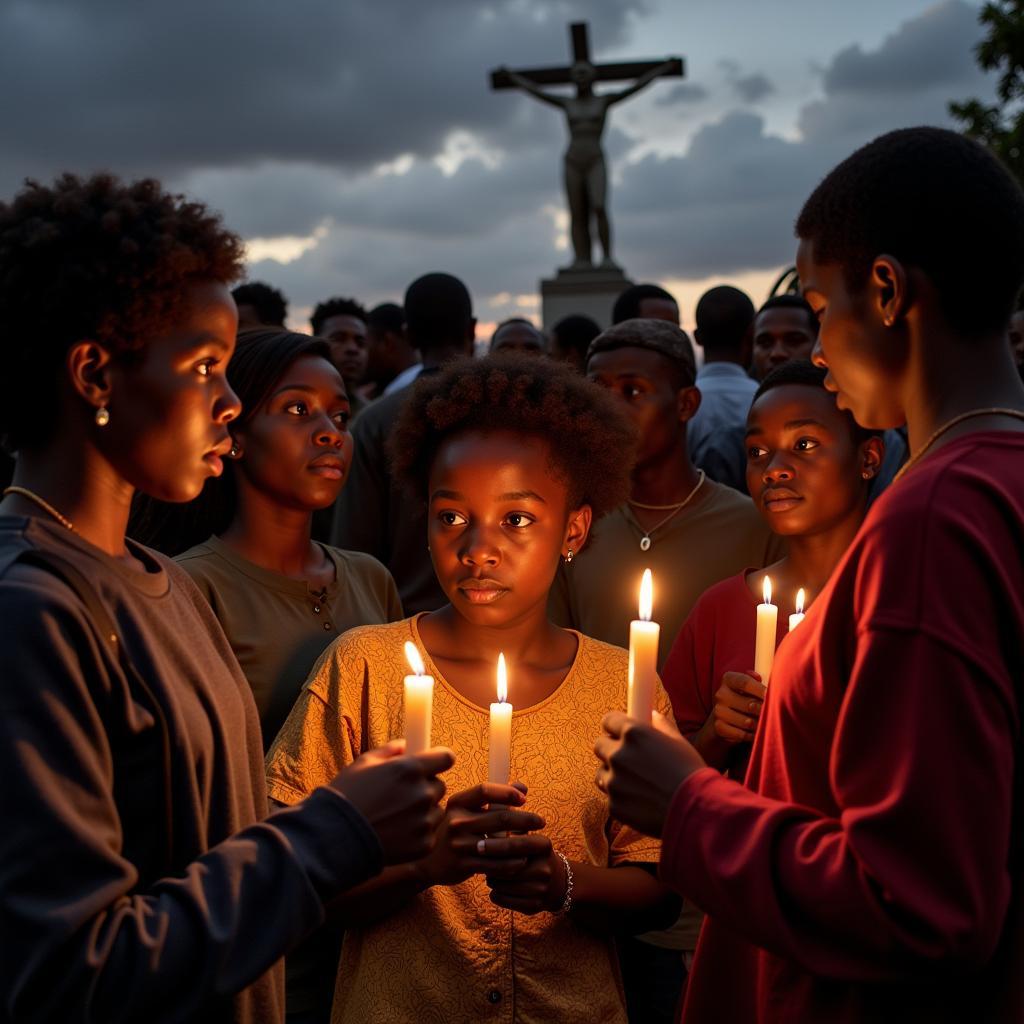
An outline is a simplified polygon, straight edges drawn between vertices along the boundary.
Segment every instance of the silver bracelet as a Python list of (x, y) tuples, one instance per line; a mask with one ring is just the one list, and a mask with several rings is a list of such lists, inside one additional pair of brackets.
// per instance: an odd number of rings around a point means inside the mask
[(564, 865), (566, 873), (567, 886), (563, 902), (561, 906), (555, 913), (559, 915), (567, 913), (572, 908), (573, 898), (574, 878), (572, 869), (566, 856), (559, 851), (555, 850), (555, 854), (560, 858)]

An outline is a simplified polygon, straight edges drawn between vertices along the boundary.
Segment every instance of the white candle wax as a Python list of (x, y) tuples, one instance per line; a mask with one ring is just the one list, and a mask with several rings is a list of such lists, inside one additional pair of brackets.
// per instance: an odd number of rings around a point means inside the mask
[(774, 659), (778, 609), (771, 601), (771, 582), (769, 577), (764, 577), (764, 603), (757, 605), (757, 617), (754, 667), (764, 685), (768, 685)]
[(657, 623), (650, 621), (653, 608), (653, 587), (651, 571), (647, 568), (644, 572), (640, 589), (639, 610), (639, 619), (631, 622), (630, 629), (628, 676), (627, 715), (645, 723), (652, 722), (654, 686), (657, 675), (657, 662), (660, 628)]
[(795, 613), (789, 616), (789, 630), (791, 631), (802, 622), (805, 616), (804, 613), (805, 593), (802, 587), (798, 592), (795, 604), (796, 608)]
[(497, 673), (497, 690), (498, 702), (490, 704), (490, 713), (488, 743), (488, 781), (494, 783), (507, 784), (510, 778), (511, 730), (513, 707), (507, 700), (507, 675), (504, 654), (499, 654)]
[(419, 753), (431, 746), (432, 706), (434, 679), (424, 673), (424, 664), (414, 643), (407, 641), (405, 645), (405, 654), (415, 674), (404, 676), (404, 702), (406, 753)]

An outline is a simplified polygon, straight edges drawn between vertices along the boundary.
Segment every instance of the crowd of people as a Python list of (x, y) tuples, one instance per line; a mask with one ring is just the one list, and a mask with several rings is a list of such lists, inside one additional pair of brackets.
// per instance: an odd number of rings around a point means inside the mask
[[(1024, 831), (1020, 742), (1024, 669), (1024, 393), (1018, 308), (1024, 276), (1024, 192), (985, 148), (951, 132), (921, 127), (883, 135), (836, 166), (807, 200), (796, 222), (799, 291), (761, 304), (727, 283), (700, 297), (691, 342), (672, 294), (650, 283), (621, 294), (606, 328), (579, 314), (542, 329), (526, 318), (500, 322), (481, 353), (469, 289), (450, 273), (425, 273), (396, 304), (330, 297), (313, 309), (309, 334), (287, 329), (288, 300), (268, 284), (242, 283), (242, 241), (201, 203), (106, 174), (29, 184), (0, 207), (0, 341), (6, 353), (0, 432), (13, 459), (0, 510), (0, 755), (6, 828), (0, 837), (0, 1021), (234, 1021), (254, 1024), (547, 1022), (1024, 1020)], [(652, 721), (627, 716), (630, 629), (643, 570), (652, 569), (660, 635)], [(405, 751), (407, 650), (434, 680), (432, 747)], [(499, 654), (507, 661), (512, 715), (509, 777), (489, 777), (489, 715)], [(755, 671), (755, 626), (767, 575), (777, 612), (772, 670)]]

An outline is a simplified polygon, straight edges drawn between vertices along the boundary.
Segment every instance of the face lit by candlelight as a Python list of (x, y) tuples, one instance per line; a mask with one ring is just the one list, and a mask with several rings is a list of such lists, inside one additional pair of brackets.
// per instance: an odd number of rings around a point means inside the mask
[(764, 393), (753, 403), (748, 418), (746, 437), (748, 491), (774, 533), (785, 536), (802, 536), (820, 533), (863, 516), (870, 481), (863, 474), (873, 475), (881, 462), (882, 444), (876, 437), (856, 443), (848, 417), (838, 410), (833, 395), (820, 387), (803, 384), (783, 384)]
[(429, 542), (437, 578), (455, 610), (475, 624), (496, 626), (515, 623), (531, 613), (543, 612), (559, 561), (569, 547), (579, 552), (590, 526), (590, 508), (570, 509), (568, 484), (555, 470), (545, 441), (509, 432), (480, 433), (470, 432), (449, 439), (441, 445), (431, 468), (429, 483)]
[(840, 264), (815, 262), (812, 242), (803, 239), (798, 247), (797, 266), (804, 295), (819, 319), (820, 329), (813, 356), (815, 363), (830, 370), (825, 386), (837, 394), (839, 408), (849, 410), (860, 425), (870, 429), (887, 429), (902, 425), (906, 419), (899, 395), (909, 359), (909, 349), (903, 333), (886, 324), (903, 281), (903, 268), (889, 256), (875, 259), (863, 288), (851, 289)]
[(677, 387), (679, 373), (671, 361), (660, 353), (645, 348), (625, 346), (593, 355), (587, 362), (587, 378), (610, 390), (640, 433), (635, 462), (638, 468), (653, 465), (660, 465), (677, 454), (680, 444), (681, 426), (695, 415), (700, 403), (700, 392), (694, 387)]

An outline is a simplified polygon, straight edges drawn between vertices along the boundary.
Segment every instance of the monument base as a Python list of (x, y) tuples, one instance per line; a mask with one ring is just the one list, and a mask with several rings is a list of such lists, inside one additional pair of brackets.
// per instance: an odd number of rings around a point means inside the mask
[(542, 280), (540, 286), (542, 305), (542, 326), (548, 330), (566, 315), (585, 315), (596, 321), (603, 330), (611, 325), (611, 315), (614, 302), (623, 291), (633, 283), (626, 277), (621, 268), (593, 266), (579, 269), (560, 269), (555, 278)]

